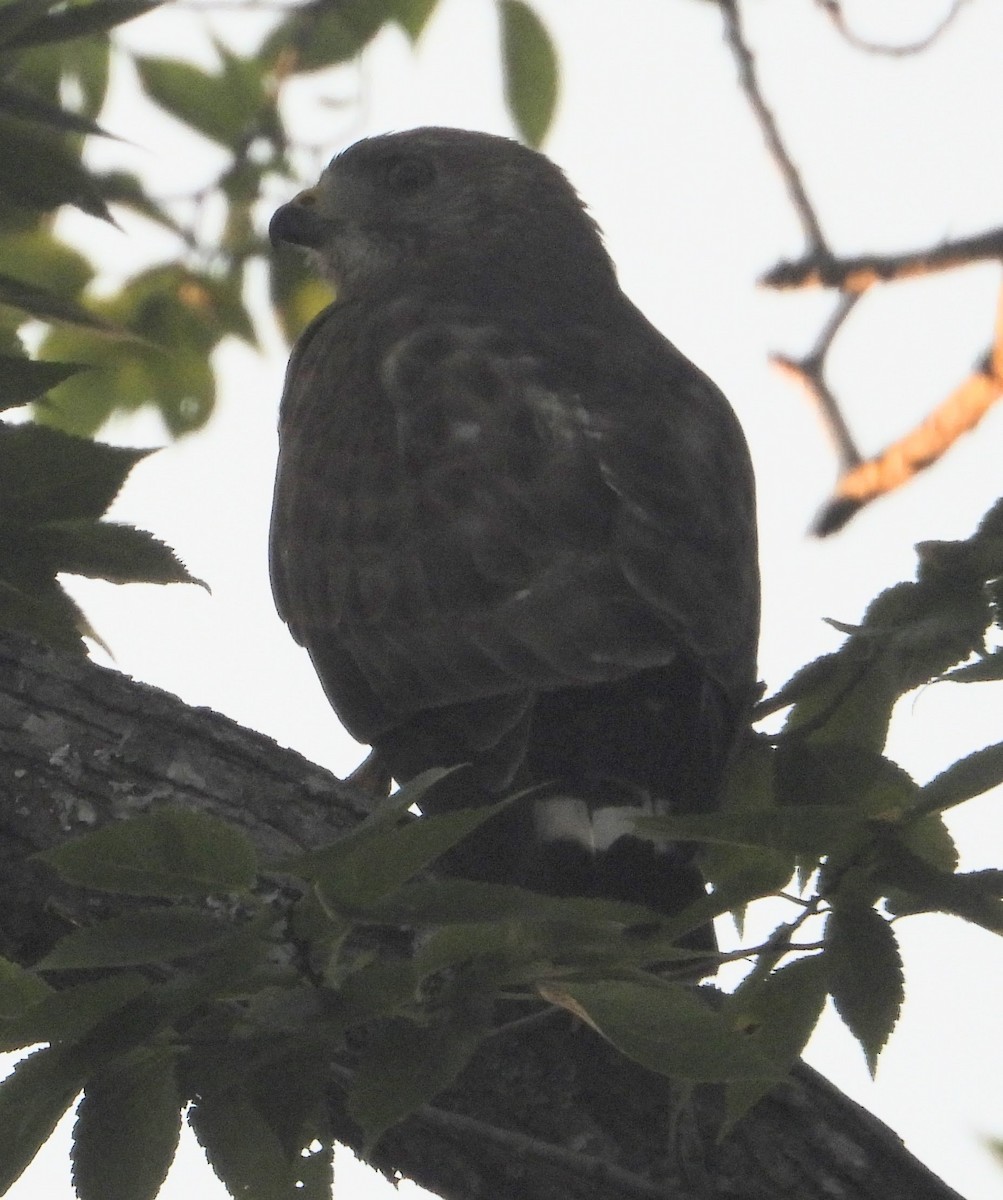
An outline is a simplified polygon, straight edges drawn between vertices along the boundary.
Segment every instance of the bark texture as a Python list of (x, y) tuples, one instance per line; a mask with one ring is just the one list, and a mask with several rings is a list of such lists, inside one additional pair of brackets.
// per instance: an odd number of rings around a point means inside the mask
[[(738, 1200), (959, 1200), (958, 1196), (908, 1153), (892, 1131), (802, 1064), (725, 1137), (719, 1139), (720, 1095), (711, 1087), (690, 1094), (622, 1057), (606, 1043), (561, 1014), (486, 1041), (454, 1089), (383, 1137), (374, 1160), (386, 1173), (411, 1178), (449, 1200), (575, 1200), (579, 1198), (714, 1197)], [(162, 805), (204, 810), (241, 824), (266, 856), (323, 843), (358, 820), (365, 808), (349, 786), (261, 735), (110, 670), (4, 635), (0, 645), (0, 953), (28, 965), (65, 931), (67, 911), (79, 917), (96, 901), (65, 889), (54, 893), (51, 874), (29, 860), (31, 854), (84, 831)], [(339, 1137), (358, 1150), (360, 1134), (341, 1113), (336, 1076), (331, 1082), (332, 1114)]]

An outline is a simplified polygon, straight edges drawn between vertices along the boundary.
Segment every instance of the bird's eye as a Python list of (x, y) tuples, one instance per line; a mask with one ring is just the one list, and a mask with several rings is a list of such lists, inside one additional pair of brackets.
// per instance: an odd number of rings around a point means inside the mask
[(436, 175), (433, 165), (426, 159), (408, 155), (395, 155), (386, 160), (384, 168), (386, 182), (390, 189), (396, 193), (404, 195), (413, 194), (430, 184)]

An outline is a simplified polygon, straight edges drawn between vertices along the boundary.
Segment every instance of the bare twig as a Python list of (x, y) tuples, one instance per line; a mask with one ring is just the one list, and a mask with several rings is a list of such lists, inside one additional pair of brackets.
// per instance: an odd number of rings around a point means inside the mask
[(848, 471), (861, 463), (862, 458), (836, 400), (824, 376), (825, 358), (838, 331), (860, 298), (859, 293), (843, 293), (833, 313), (821, 331), (815, 344), (807, 354), (799, 360), (775, 353), (770, 360), (780, 369), (796, 378), (804, 387), (817, 406), (836, 446), (842, 472)]
[(913, 42), (896, 45), (873, 42), (858, 35), (850, 27), (839, 0), (815, 0), (819, 7), (832, 21), (839, 34), (852, 46), (867, 53), (895, 57), (904, 57), (925, 51), (941, 37), (954, 21), (960, 12), (966, 0), (955, 0), (946, 14), (926, 36)]
[(725, 24), (725, 39), (736, 61), (740, 85), (759, 124), (769, 152), (782, 176), (791, 202), (800, 221), (809, 249), (809, 257), (820, 260), (825, 258), (829, 252), (819, 221), (797, 169), (780, 135), (775, 118), (765, 102), (756, 74), (754, 57), (745, 38), (742, 27), (738, 0), (717, 0)]
[(817, 287), (837, 287), (844, 291), (861, 293), (877, 283), (901, 280), (953, 269), (979, 261), (1003, 259), (1003, 228), (997, 228), (976, 235), (942, 243), (938, 246), (892, 255), (873, 254), (848, 258), (837, 258), (828, 253), (809, 255), (793, 262), (781, 262), (760, 278), (760, 285), (778, 289)]

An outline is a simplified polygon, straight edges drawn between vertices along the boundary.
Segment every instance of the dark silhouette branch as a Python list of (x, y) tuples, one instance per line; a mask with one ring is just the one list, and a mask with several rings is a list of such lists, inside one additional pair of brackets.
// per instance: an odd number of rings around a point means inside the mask
[(871, 54), (893, 57), (905, 57), (920, 53), (930, 48), (949, 28), (958, 16), (966, 0), (955, 0), (945, 15), (927, 35), (915, 41), (898, 45), (873, 42), (858, 35), (850, 26), (839, 0), (815, 0), (819, 7), (831, 20), (838, 33), (853, 47)]
[(997, 228), (969, 237), (944, 242), (939, 245), (891, 255), (871, 254), (842, 258), (828, 254), (810, 254), (791, 262), (781, 262), (760, 278), (760, 285), (780, 290), (811, 287), (838, 288), (842, 291), (860, 293), (877, 284), (903, 280), (955, 269), (977, 262), (1003, 259), (1003, 228)]
[(823, 327), (814, 345), (806, 355), (797, 360), (777, 353), (770, 360), (784, 372), (795, 377), (800, 382), (817, 405), (826, 427), (836, 446), (841, 471), (847, 471), (861, 463), (862, 458), (834, 395), (825, 379), (825, 363), (828, 352), (840, 328), (849, 316), (859, 299), (859, 294), (843, 293), (829, 320)]
[(782, 139), (776, 120), (766, 102), (757, 76), (754, 56), (744, 35), (738, 0), (717, 0), (724, 22), (726, 42), (736, 62), (739, 84), (760, 127), (767, 149), (782, 177), (790, 200), (801, 224), (811, 257), (822, 259), (829, 253), (819, 220), (793, 160)]

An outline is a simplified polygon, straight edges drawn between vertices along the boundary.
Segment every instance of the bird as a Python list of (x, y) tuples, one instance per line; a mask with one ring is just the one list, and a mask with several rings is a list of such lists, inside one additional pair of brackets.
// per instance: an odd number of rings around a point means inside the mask
[(403, 783), (431, 767), (459, 767), (427, 801), (432, 813), (520, 794), (446, 857), (448, 872), (550, 895), (614, 898), (672, 917), (707, 893), (691, 846), (638, 833), (639, 814), (713, 812), (756, 693), (759, 587), (754, 478), (739, 419), (717, 386), (654, 327), (622, 290), (598, 226), (558, 165), (513, 139), (462, 129), (426, 127), (364, 138), (333, 157), (317, 183), (278, 208), (268, 225), (272, 244), (299, 247), (336, 296), (302, 333), (290, 357), (279, 415), (279, 450), (270, 533), (270, 574), (277, 610), (296, 640), (305, 647), (337, 716), (352, 736), (370, 747), (382, 774)]

